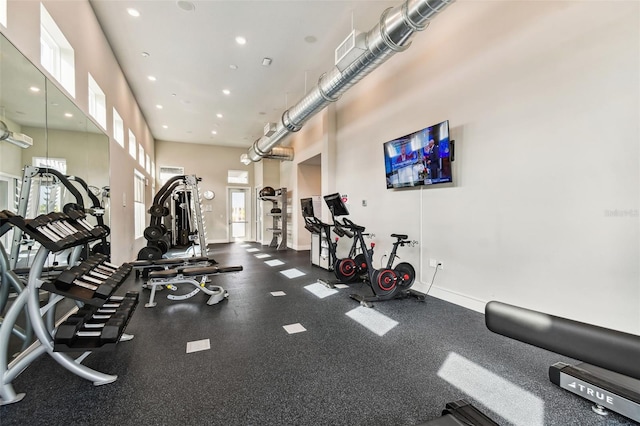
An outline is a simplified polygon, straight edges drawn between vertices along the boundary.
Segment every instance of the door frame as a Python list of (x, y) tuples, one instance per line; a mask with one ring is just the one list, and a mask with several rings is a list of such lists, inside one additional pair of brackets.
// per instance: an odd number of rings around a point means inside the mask
[[(251, 187), (245, 186), (226, 186), (226, 218), (227, 240), (228, 242), (251, 241), (252, 235), (251, 237), (252, 225), (251, 227), (252, 209), (251, 196), (252, 192)], [(246, 219), (245, 228), (245, 237), (242, 239), (236, 239), (232, 238), (231, 225), (231, 192), (240, 191), (245, 192), (245, 221)]]

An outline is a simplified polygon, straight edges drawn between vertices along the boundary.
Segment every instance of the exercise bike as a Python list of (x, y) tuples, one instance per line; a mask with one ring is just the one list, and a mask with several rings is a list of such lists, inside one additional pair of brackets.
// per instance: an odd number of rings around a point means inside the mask
[[(340, 237), (347, 237), (353, 239), (350, 249), (346, 258), (337, 258), (335, 251), (337, 244), (337, 238), (334, 247), (334, 253), (333, 270), (336, 277), (340, 282), (349, 283), (360, 280), (367, 272), (367, 265), (365, 256), (362, 252), (358, 254), (359, 246), (358, 239), (354, 239), (354, 234), (349, 225), (342, 223), (335, 217), (350, 215), (347, 209), (342, 201), (339, 193), (328, 195), (323, 197), (331, 213), (334, 224), (333, 232)], [(372, 238), (373, 234), (362, 234)]]
[(348, 219), (344, 217), (343, 222), (354, 231), (354, 239), (358, 241), (363, 253), (368, 272), (367, 276), (369, 285), (373, 292), (373, 296), (365, 296), (358, 294), (351, 294), (350, 297), (359, 301), (363, 306), (372, 307), (371, 302), (387, 300), (398, 298), (405, 298), (411, 295), (424, 299), (424, 295), (414, 291), (410, 291), (410, 287), (414, 284), (416, 274), (413, 266), (407, 262), (400, 262), (394, 268), (393, 264), (396, 260), (398, 247), (413, 246), (418, 242), (408, 240), (407, 234), (391, 234), (391, 237), (396, 238), (387, 262), (380, 270), (373, 267), (373, 258), (375, 243), (371, 243), (368, 249), (364, 240), (363, 232), (365, 228), (354, 223)]
[[(359, 271), (363, 273), (373, 293), (372, 297), (358, 294), (351, 294), (350, 297), (359, 301), (363, 306), (371, 307), (373, 302), (415, 296), (421, 300), (425, 299), (426, 295), (410, 289), (415, 280), (416, 273), (412, 265), (407, 262), (398, 263), (394, 268), (393, 264), (396, 260), (398, 247), (413, 246), (418, 242), (408, 240), (408, 235), (402, 234), (390, 234), (396, 239), (386, 265), (379, 269), (373, 268), (373, 259), (375, 243), (371, 243), (368, 248), (364, 238), (366, 229), (345, 217), (339, 227), (341, 231), (351, 235), (354, 241), (350, 255), (355, 254), (355, 249), (360, 248), (361, 253), (356, 256), (337, 260), (335, 271), (337, 276), (342, 275), (357, 276)], [(332, 194), (324, 197), (332, 213), (339, 212), (342, 217), (349, 214), (339, 194)], [(334, 223), (338, 223), (334, 218)]]

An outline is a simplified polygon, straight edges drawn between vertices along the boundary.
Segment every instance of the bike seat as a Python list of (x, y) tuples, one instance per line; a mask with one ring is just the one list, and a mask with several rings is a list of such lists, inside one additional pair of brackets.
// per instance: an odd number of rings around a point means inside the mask
[(408, 235), (402, 234), (391, 234), (391, 237), (396, 238), (400, 240), (404, 240), (408, 238)]

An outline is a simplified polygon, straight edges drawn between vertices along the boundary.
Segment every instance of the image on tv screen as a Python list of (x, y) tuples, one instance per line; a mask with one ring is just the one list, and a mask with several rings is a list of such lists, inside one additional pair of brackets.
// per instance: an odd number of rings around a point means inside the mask
[(410, 134), (384, 143), (384, 151), (386, 182), (387, 188), (399, 188), (452, 182), (451, 167), (451, 151), (449, 135), (449, 121), (444, 122), (431, 126)]

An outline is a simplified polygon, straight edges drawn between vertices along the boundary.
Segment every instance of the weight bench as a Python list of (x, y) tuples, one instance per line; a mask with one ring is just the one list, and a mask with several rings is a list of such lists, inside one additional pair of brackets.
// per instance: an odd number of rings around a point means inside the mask
[(182, 300), (190, 298), (202, 291), (210, 296), (206, 303), (210, 305), (216, 304), (228, 297), (228, 292), (219, 286), (206, 286), (208, 276), (220, 273), (238, 272), (243, 270), (243, 266), (233, 266), (227, 267), (208, 266), (204, 267), (185, 267), (149, 272), (149, 280), (146, 285), (151, 288), (151, 292), (149, 302), (144, 306), (149, 308), (156, 306), (155, 299), (155, 295), (158, 287), (166, 287), (171, 290), (177, 290), (176, 285), (181, 284), (191, 284), (196, 288), (189, 293), (182, 295), (168, 295), (167, 298), (171, 300)]
[(138, 260), (130, 262), (129, 263), (136, 272), (136, 278), (139, 277), (141, 272), (142, 272), (143, 277), (146, 277), (146, 273), (151, 270), (171, 269), (182, 266), (209, 266), (217, 263), (214, 259), (203, 256), (198, 257), (178, 258), (168, 258), (152, 260)]

